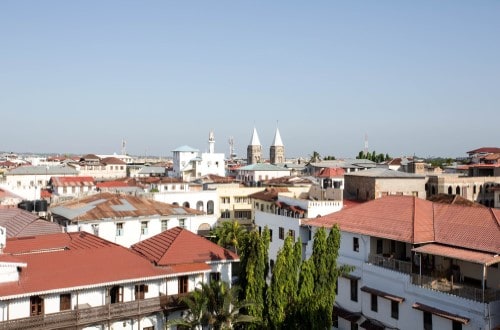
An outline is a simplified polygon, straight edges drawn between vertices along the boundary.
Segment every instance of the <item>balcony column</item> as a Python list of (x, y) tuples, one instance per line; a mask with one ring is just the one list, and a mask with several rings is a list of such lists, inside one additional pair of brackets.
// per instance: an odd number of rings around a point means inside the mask
[(486, 264), (483, 264), (483, 270), (482, 287), (482, 300), (483, 304), (485, 300), (485, 284), (487, 276), (487, 271)]

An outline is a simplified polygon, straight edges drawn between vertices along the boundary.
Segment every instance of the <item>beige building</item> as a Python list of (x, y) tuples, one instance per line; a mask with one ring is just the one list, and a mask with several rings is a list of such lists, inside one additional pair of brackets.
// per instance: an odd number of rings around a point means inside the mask
[(426, 178), (424, 175), (420, 175), (390, 170), (385, 168), (374, 168), (369, 170), (347, 173), (344, 176), (345, 183), (344, 192), (344, 199), (353, 199), (366, 201), (375, 199), (390, 195), (408, 195), (415, 196), (422, 199), (426, 199), (426, 193), (425, 186)]
[(495, 203), (495, 187), (500, 185), (500, 176), (490, 176), (486, 177), (462, 176), (458, 174), (443, 174), (428, 176), (428, 180), (426, 186), (426, 190), (429, 197), (438, 194), (453, 194), (458, 195), (471, 201), (480, 203), (486, 206), (494, 207)]

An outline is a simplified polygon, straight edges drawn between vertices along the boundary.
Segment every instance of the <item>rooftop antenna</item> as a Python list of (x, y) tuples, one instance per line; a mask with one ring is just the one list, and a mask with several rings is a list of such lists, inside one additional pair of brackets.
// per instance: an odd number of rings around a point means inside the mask
[(368, 136), (365, 132), (364, 148), (364, 154), (367, 155), (368, 153), (369, 146), (368, 145)]
[(122, 139), (122, 144), (121, 153), (122, 155), (126, 155), (126, 140), (124, 139)]

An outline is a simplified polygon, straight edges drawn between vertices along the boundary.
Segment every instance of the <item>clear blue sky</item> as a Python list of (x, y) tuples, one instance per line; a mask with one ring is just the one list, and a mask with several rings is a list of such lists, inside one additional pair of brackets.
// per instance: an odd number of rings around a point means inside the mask
[(286, 157), (307, 156), (317, 150), (322, 156), (353, 157), (364, 147), (364, 135), (368, 135), (369, 149), (393, 155), (446, 156), (464, 156), (466, 151), (484, 146), (500, 147), (500, 1), (123, 1), (45, 1), (1, 0), (0, 5), (0, 150), (22, 152), (91, 153), (105, 154), (120, 151), (122, 138), (127, 141), (127, 153), (170, 156), (173, 149), (184, 144), (206, 152), (209, 130), (215, 130), (216, 152), (228, 152), (230, 135), (234, 138), (237, 153), (244, 157), (254, 125), (258, 131), (266, 158), (277, 124), (286, 148)]

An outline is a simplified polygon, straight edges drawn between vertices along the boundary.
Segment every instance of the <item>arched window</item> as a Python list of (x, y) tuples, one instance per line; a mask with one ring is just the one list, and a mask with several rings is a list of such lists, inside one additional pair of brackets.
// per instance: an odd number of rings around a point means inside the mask
[(460, 188), (458, 185), (456, 188), (456, 195), (460, 195)]
[(189, 201), (188, 203), (187, 201), (183, 203), (183, 206), (187, 208), (191, 208), (190, 207)]
[(179, 203), (177, 202), (171, 203), (175, 206), (179, 206)]
[(435, 195), (436, 193), (436, 191), (435, 186), (432, 186), (431, 189), (431, 195)]
[(453, 191), (451, 186), (449, 186), (448, 190), (448, 194), (451, 195)]
[(473, 188), (473, 194), (476, 194), (477, 190), (476, 185), (474, 185)]
[(198, 201), (196, 205), (196, 209), (199, 211), (204, 211), (204, 208), (203, 201)]
[(214, 202), (211, 200), (207, 202), (207, 214), (214, 214)]

